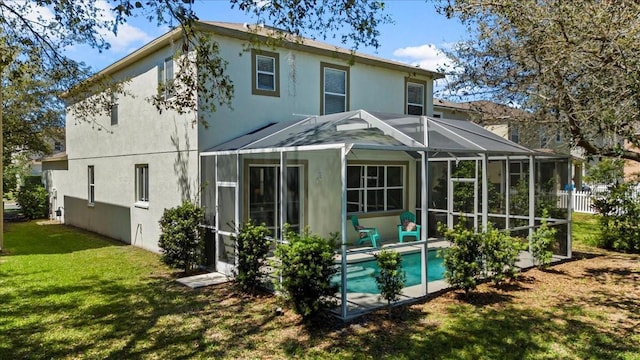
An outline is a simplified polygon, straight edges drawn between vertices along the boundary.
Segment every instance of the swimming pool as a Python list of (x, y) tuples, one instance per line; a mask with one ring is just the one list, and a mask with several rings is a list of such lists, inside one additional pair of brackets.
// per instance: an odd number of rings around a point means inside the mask
[[(378, 271), (376, 259), (347, 264), (347, 293), (364, 293), (379, 294), (379, 290), (375, 281), (375, 277)], [(405, 287), (417, 285), (421, 283), (422, 268), (421, 263), (421, 252), (402, 254), (403, 260), (401, 265), (406, 274)], [(442, 280), (444, 277), (444, 270), (443, 259), (437, 255), (437, 250), (428, 250), (428, 281)], [(340, 272), (333, 277), (332, 282), (340, 286), (341, 279)]]

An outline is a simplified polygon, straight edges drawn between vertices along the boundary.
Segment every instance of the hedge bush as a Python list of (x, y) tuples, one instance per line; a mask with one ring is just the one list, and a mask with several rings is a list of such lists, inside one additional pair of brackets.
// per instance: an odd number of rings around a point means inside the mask
[(453, 229), (449, 229), (445, 224), (440, 224), (439, 232), (444, 235), (445, 238), (453, 244), (450, 247), (441, 251), (445, 268), (444, 276), (448, 283), (455, 288), (462, 289), (467, 295), (476, 288), (483, 269), (482, 262), (481, 236), (473, 231), (467, 228), (463, 222), (458, 222)]
[(42, 185), (38, 184), (36, 185), (30, 184), (21, 187), (17, 195), (17, 201), (25, 217), (32, 219), (47, 218), (49, 211), (48, 191)]
[(161, 233), (159, 241), (159, 246), (162, 250), (161, 260), (170, 267), (183, 270), (186, 273), (190, 272), (200, 264), (203, 258), (204, 241), (199, 226), (203, 218), (203, 209), (187, 201), (182, 204), (183, 205), (165, 210), (159, 222), (161, 229)]
[(520, 240), (510, 236), (508, 232), (499, 230), (495, 228), (489, 223), (486, 231), (480, 234), (481, 242), (481, 247), (484, 259), (484, 277), (492, 280), (497, 284), (507, 280), (515, 279), (519, 271), (515, 264), (519, 258), (520, 252), (526, 247)]
[(519, 269), (515, 265), (524, 246), (518, 239), (510, 236), (507, 232), (496, 229), (489, 223), (486, 232), (477, 232), (466, 227), (465, 222), (458, 222), (453, 229), (449, 229), (442, 223), (439, 230), (452, 243), (451, 247), (441, 250), (444, 261), (445, 270), (444, 277), (452, 287), (464, 290), (467, 295), (476, 288), (481, 279), (493, 280), (496, 284), (508, 279), (516, 278)]
[(306, 228), (302, 234), (295, 233), (287, 229), (285, 233), (286, 243), (277, 246), (275, 252), (279, 264), (275, 264), (281, 282), (275, 281), (275, 285), (292, 304), (296, 312), (302, 316), (304, 320), (309, 320), (315, 317), (331, 306), (335, 306), (335, 301), (331, 299), (338, 290), (338, 286), (331, 284), (330, 280), (337, 271), (334, 261), (334, 252), (336, 245), (337, 233), (328, 240), (310, 233)]
[(640, 194), (638, 182), (634, 181), (610, 186), (607, 193), (602, 194), (593, 200), (593, 205), (599, 214), (599, 220), (601, 232), (598, 241), (598, 246), (613, 250), (625, 252), (640, 253)]
[(250, 221), (241, 226), (238, 230), (239, 235), (233, 239), (237, 242), (238, 262), (236, 272), (235, 281), (243, 290), (252, 292), (257, 290), (264, 282), (267, 275), (264, 269), (266, 262), (266, 258), (269, 252), (270, 242), (268, 238), (270, 231), (264, 223), (258, 225)]

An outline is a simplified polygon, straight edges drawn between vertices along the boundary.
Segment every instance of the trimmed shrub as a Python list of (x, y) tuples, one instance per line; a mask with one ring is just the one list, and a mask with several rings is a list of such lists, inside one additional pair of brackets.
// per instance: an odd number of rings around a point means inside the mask
[(49, 210), (48, 194), (45, 188), (41, 184), (35, 185), (31, 184), (28, 186), (22, 186), (18, 192), (17, 197), (17, 201), (21, 208), (22, 212), (27, 218), (31, 219), (46, 218)]
[(458, 222), (452, 230), (443, 224), (440, 225), (439, 232), (444, 234), (445, 238), (451, 242), (452, 246), (440, 252), (443, 257), (445, 269), (444, 276), (447, 281), (452, 287), (464, 290), (467, 295), (476, 288), (483, 269), (482, 262), (482, 243), (480, 234), (475, 233), (473, 230), (467, 229), (463, 222)]
[(507, 279), (512, 279), (516, 278), (519, 270), (515, 264), (524, 245), (517, 239), (510, 236), (507, 232), (496, 229), (489, 224), (486, 232), (479, 233), (467, 228), (463, 222), (459, 222), (453, 229), (449, 229), (442, 223), (439, 230), (452, 243), (451, 247), (441, 250), (440, 254), (444, 259), (445, 272), (444, 277), (452, 287), (464, 290), (467, 296), (475, 288), (482, 278), (492, 280), (497, 284)]
[(381, 297), (387, 300), (387, 306), (389, 311), (389, 315), (391, 315), (391, 302), (398, 300), (404, 286), (406, 279), (406, 273), (401, 267), (402, 257), (400, 253), (392, 250), (383, 250), (374, 255), (376, 260), (379, 271), (375, 277), (376, 283), (380, 292)]
[(605, 248), (625, 252), (640, 253), (640, 205), (637, 182), (627, 182), (610, 186), (608, 192), (601, 195), (593, 200), (593, 207), (598, 211), (600, 218), (600, 237), (598, 241), (598, 245)]
[(162, 250), (161, 260), (169, 266), (176, 269), (180, 269), (187, 273), (194, 269), (202, 261), (204, 243), (199, 225), (203, 218), (203, 209), (187, 201), (181, 205), (170, 209), (165, 209), (163, 215), (160, 220), (161, 233), (159, 241), (159, 246)]
[(497, 284), (508, 279), (516, 279), (519, 270), (515, 265), (524, 246), (518, 239), (512, 237), (505, 231), (501, 231), (495, 228), (489, 223), (486, 232), (479, 234), (481, 238), (482, 251), (484, 259), (485, 277), (491, 279)]
[(548, 216), (548, 211), (543, 211), (543, 218), (539, 227), (532, 233), (531, 240), (531, 251), (534, 262), (535, 265), (541, 268), (547, 268), (551, 263), (553, 254), (552, 245), (555, 240), (555, 236), (557, 229), (550, 227), (546, 219)]
[(293, 305), (296, 312), (302, 316), (304, 320), (310, 320), (331, 306), (335, 306), (335, 301), (330, 299), (338, 291), (338, 286), (331, 284), (330, 280), (337, 271), (334, 261), (334, 250), (336, 246), (337, 233), (328, 240), (316, 235), (310, 234), (307, 228), (301, 235), (286, 229), (285, 236), (287, 243), (277, 246), (275, 253), (280, 264), (277, 267), (277, 274), (282, 278), (281, 283), (276, 281), (275, 285)]
[(269, 252), (270, 242), (267, 238), (271, 233), (264, 223), (257, 225), (254, 222), (250, 221), (241, 226), (238, 237), (233, 239), (237, 242), (238, 259), (235, 280), (238, 285), (245, 291), (255, 291), (262, 285), (267, 275), (263, 269), (266, 262), (266, 258)]

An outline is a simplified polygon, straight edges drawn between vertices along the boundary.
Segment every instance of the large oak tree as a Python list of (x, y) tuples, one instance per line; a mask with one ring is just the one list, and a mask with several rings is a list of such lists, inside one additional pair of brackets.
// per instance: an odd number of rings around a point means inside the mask
[(571, 138), (571, 145), (582, 147), (587, 155), (599, 155), (640, 161), (640, 154), (624, 144), (639, 146), (640, 118), (640, 1), (596, 0), (441, 0), (438, 5), (441, 12), (451, 18), (457, 18), (467, 25), (470, 39), (457, 45), (448, 54), (453, 61), (454, 76), (449, 89), (468, 98), (481, 98), (521, 106), (528, 114), (520, 120), (554, 127)]

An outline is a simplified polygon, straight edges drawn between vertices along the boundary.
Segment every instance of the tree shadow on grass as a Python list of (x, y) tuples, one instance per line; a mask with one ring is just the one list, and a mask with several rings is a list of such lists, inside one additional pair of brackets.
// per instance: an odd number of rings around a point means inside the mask
[[(22, 290), (20, 297), (36, 297), (41, 300), (27, 308), (14, 298), (0, 310), (2, 325), (10, 324), (12, 336), (0, 343), (0, 358), (37, 358), (84, 357), (119, 359), (124, 358), (234, 358), (267, 356), (310, 357), (332, 354), (345, 358), (437, 358), (448, 359), (483, 358), (510, 359), (534, 357), (612, 358), (610, 354), (636, 350), (629, 339), (617, 339), (610, 331), (584, 319), (578, 310), (559, 305), (557, 309), (541, 310), (523, 309), (511, 303), (508, 295), (499, 304), (495, 304), (496, 295), (489, 291), (472, 303), (454, 302), (446, 306), (446, 316), (441, 310), (431, 311), (431, 300), (405, 308), (406, 312), (394, 309), (401, 316), (388, 317), (385, 309), (346, 324), (340, 324), (338, 320), (316, 327), (299, 325), (299, 317), (289, 314), (277, 317), (273, 311), (279, 301), (273, 296), (254, 297), (241, 295), (227, 285), (193, 290), (174, 284), (169, 276), (149, 278), (145, 281), (107, 280), (95, 275), (75, 284), (42, 288), (32, 287)], [(631, 303), (619, 305), (627, 309), (639, 306), (638, 300), (628, 299)], [(485, 304), (500, 305), (499, 309)]]
[(632, 340), (626, 339), (613, 344), (617, 338), (607, 330), (585, 321), (569, 312), (559, 311), (563, 321), (555, 321), (558, 314), (553, 311), (523, 309), (507, 304), (504, 309), (482, 308), (462, 304), (450, 306), (447, 319), (441, 319), (439, 313), (425, 313), (419, 312), (403, 321), (387, 320), (386, 316), (372, 315), (363, 324), (347, 325), (344, 330), (318, 333), (311, 341), (305, 342), (293, 337), (281, 340), (281, 345), (291, 357), (321, 348), (326, 350), (337, 349), (343, 358), (375, 358), (466, 359), (490, 359), (555, 358), (569, 357), (584, 358), (611, 358), (613, 353), (633, 352), (637, 350)]
[(8, 230), (5, 234), (5, 248), (8, 255), (62, 254), (91, 249), (101, 248), (111, 246), (126, 246), (126, 244), (104, 236), (91, 232), (70, 226), (61, 224), (41, 225), (36, 224), (36, 221), (9, 224)]
[(455, 296), (457, 300), (465, 302), (471, 305), (481, 307), (500, 303), (504, 303), (511, 302), (514, 296), (490, 290), (480, 292), (476, 291), (466, 294), (462, 292), (458, 292)]
[(598, 257), (604, 256), (604, 254), (592, 252), (577, 251), (573, 251), (571, 259), (567, 259), (566, 261), (573, 261), (585, 259), (592, 259)]
[(209, 358), (234, 357), (234, 353), (251, 350), (259, 346), (264, 329), (278, 327), (272, 307), (254, 307), (255, 298), (232, 295), (223, 287), (195, 291), (176, 284), (168, 278), (152, 280), (147, 283), (129, 283), (125, 281), (110, 281), (100, 277), (86, 277), (80, 284), (61, 286), (53, 285), (42, 288), (31, 287), (22, 289), (21, 297), (42, 299), (22, 307), (18, 298), (6, 299), (11, 304), (0, 309), (1, 323), (11, 329), (12, 336), (0, 342), (0, 358), (43, 358), (84, 357), (117, 359), (155, 357), (160, 358), (190, 358), (204, 355)]

